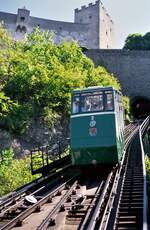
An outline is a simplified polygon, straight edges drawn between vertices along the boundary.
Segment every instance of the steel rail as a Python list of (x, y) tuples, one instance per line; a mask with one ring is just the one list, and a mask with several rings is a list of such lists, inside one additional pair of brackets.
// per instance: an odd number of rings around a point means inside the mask
[[(18, 202), (11, 206), (6, 209), (0, 213), (0, 218), (2, 218), (5, 213), (10, 212), (10, 210), (14, 210), (14, 208), (18, 208), (20, 204), (21, 205), (23, 203), (25, 196), (23, 197), (24, 196), (21, 197), (22, 199), (18, 201)], [(53, 181), (52, 181), (47, 184), (34, 191), (34, 192), (29, 194), (32, 196), (36, 196), (36, 193), (37, 195), (40, 191), (41, 192), (46, 189), (51, 185)], [(60, 178), (58, 176), (56, 179), (55, 177), (54, 183), (58, 181), (57, 180)], [(24, 195), (26, 195), (25, 193)]]
[(63, 205), (65, 201), (70, 195), (77, 185), (77, 182), (79, 181), (76, 180), (67, 192), (61, 199), (54, 207), (49, 213), (43, 221), (37, 228), (37, 230), (44, 230), (48, 227), (49, 223), (49, 221), (53, 219), (53, 218), (56, 214), (58, 211), (58, 210), (61, 206), (62, 205)]
[(88, 210), (87, 211), (86, 216), (85, 214), (84, 220), (80, 226), (79, 227), (80, 230), (82, 230), (86, 229), (86, 227), (90, 218), (91, 213), (94, 208), (96, 205), (96, 203), (100, 195), (102, 188), (104, 184), (104, 181), (102, 181), (98, 187), (96, 193), (95, 192), (94, 197), (90, 205)]
[(101, 208), (105, 200), (105, 198), (107, 191), (108, 190), (110, 181), (113, 175), (113, 172), (111, 172), (108, 176), (104, 186), (103, 191), (98, 201), (93, 214), (87, 228), (85, 229), (87, 230), (91, 230), (95, 229), (98, 219), (100, 214)]
[(48, 194), (40, 200), (35, 204), (31, 206), (16, 217), (12, 220), (0, 228), (0, 230), (9, 230), (13, 227), (18, 223), (22, 223), (21, 222), (38, 208), (44, 204), (53, 196), (60, 190), (63, 190), (65, 188), (66, 184), (70, 183), (73, 180), (78, 176), (79, 176), (79, 173), (77, 173), (77, 174), (64, 183), (58, 187), (53, 191)]
[[(1, 204), (0, 202), (0, 214), (3, 213), (10, 208), (11, 208), (10, 205), (15, 202), (21, 198), (25, 197), (25, 194), (26, 196), (28, 192), (29, 192), (33, 194), (39, 190), (40, 189), (46, 184), (48, 180), (56, 176), (58, 177), (62, 173), (70, 167), (72, 165), (66, 165), (65, 167), (60, 170), (61, 171), (51, 173), (51, 174), (44, 178), (41, 178), (37, 179), (23, 188), (23, 189), (17, 191), (19, 192), (14, 193), (12, 197), (10, 197), (2, 202)], [(37, 189), (37, 187), (38, 187), (41, 186), (41, 188)], [(33, 192), (30, 191), (34, 190), (33, 191)]]
[(141, 147), (142, 161), (143, 172), (144, 182), (143, 200), (143, 230), (148, 230), (147, 217), (148, 210), (148, 206), (147, 189), (147, 179), (145, 163), (145, 158), (144, 160), (145, 154), (143, 144), (142, 138), (143, 134), (149, 125), (150, 120), (150, 116), (148, 116), (143, 122), (140, 127), (139, 132), (140, 143)]
[(132, 139), (137, 132), (139, 128), (137, 125), (137, 122), (136, 124), (136, 128), (135, 126), (127, 127), (127, 134), (129, 132), (132, 134), (128, 134), (126, 138), (125, 139), (125, 144), (124, 149), (125, 151), (128, 147)]
[[(27, 184), (22, 186), (19, 188), (18, 188), (12, 192), (7, 194), (4, 196), (0, 198), (0, 206), (1, 204), (0, 210), (1, 212), (2, 208), (1, 207), (6, 206), (8, 202), (9, 203), (14, 199), (19, 198), (17, 197), (21, 196), (29, 190), (37, 186), (37, 184), (44, 183), (44, 181), (48, 180), (49, 178), (53, 176), (57, 173), (56, 170), (57, 169), (55, 166), (54, 170), (56, 171), (51, 170), (51, 172), (49, 172), (49, 174), (43, 177), (44, 176), (39, 177), (39, 178), (32, 181)], [(63, 164), (63, 168), (64, 168), (68, 165), (69, 165), (70, 167), (71, 163), (68, 164), (68, 159), (66, 157), (66, 163), (65, 167)], [(61, 167), (60, 164), (59, 167)], [(62, 158), (61, 159), (62, 161)], [(65, 161), (65, 158), (64, 159)]]

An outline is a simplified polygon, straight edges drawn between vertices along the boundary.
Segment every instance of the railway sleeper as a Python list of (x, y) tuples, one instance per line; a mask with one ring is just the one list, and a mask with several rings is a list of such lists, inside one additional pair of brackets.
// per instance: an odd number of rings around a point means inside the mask
[(134, 178), (136, 179), (132, 178), (127, 178), (123, 181), (126, 182), (132, 182), (137, 183), (135, 182), (140, 182), (140, 183), (144, 181), (144, 179), (140, 178)]
[(85, 215), (85, 213), (79, 213), (77, 214), (73, 214), (75, 215), (71, 214), (69, 216), (69, 213), (66, 217), (67, 220), (71, 218), (71, 219), (74, 218), (83, 218)]
[(121, 216), (117, 217), (118, 222), (121, 221), (131, 221), (129, 220), (138, 221), (139, 220), (139, 216), (133, 215), (132, 216), (130, 215), (126, 216)]
[(137, 200), (137, 203), (139, 201), (143, 201), (143, 199), (142, 195), (137, 196), (133, 197), (135, 196), (129, 196), (131, 195), (127, 196), (123, 195), (125, 196), (121, 196), (120, 202), (124, 201), (128, 201), (126, 200), (130, 201), (135, 200), (133, 201)]
[(132, 211), (121, 211), (123, 212), (118, 212), (117, 217), (126, 216), (137, 216), (139, 218), (140, 217), (141, 219), (142, 212), (138, 211), (140, 212)]
[(138, 202), (142, 203), (143, 201), (143, 199), (142, 198), (138, 199), (140, 198), (131, 198), (133, 199), (128, 198), (124, 198), (120, 200), (122, 201), (120, 203), (124, 204), (131, 203), (129, 204), (136, 203), (140, 203)]
[(142, 221), (139, 221), (137, 224), (136, 220), (134, 221), (135, 220), (131, 220), (129, 221), (120, 221), (117, 223), (116, 224), (117, 227), (125, 227), (123, 226), (128, 227), (129, 230), (131, 226), (132, 227), (136, 227), (138, 229), (136, 230), (141, 229), (140, 226), (142, 225)]
[(129, 179), (131, 180), (128, 179), (124, 181), (124, 185), (126, 183), (130, 183), (128, 184), (132, 183), (130, 184), (134, 183), (134, 184), (138, 183), (142, 184), (144, 181), (144, 179)]
[(138, 214), (143, 212), (143, 207), (139, 207), (133, 206), (135, 207), (131, 206), (133, 207), (119, 207), (119, 213), (120, 213), (128, 212), (128, 214), (133, 215), (133, 214), (138, 215)]
[(133, 195), (131, 196), (138, 195), (143, 195), (143, 190), (138, 191), (136, 190), (132, 191), (128, 189), (127, 191), (123, 190), (121, 191), (120, 195)]
[(140, 182), (141, 183), (145, 180), (142, 178), (135, 178), (137, 179), (131, 178), (130, 179), (128, 178), (124, 180), (124, 183), (128, 183), (126, 182), (130, 183), (134, 182), (132, 183), (137, 183)]
[(128, 208), (133, 207), (143, 207), (143, 202), (126, 202), (128, 203), (124, 202), (126, 203), (121, 202), (120, 205), (120, 207), (130, 207)]
[(129, 227), (131, 228), (125, 227), (118, 227), (114, 229), (117, 230), (137, 230), (137, 228), (135, 227)]
[[(128, 172), (128, 170), (124, 176), (124, 178), (135, 178), (136, 179), (141, 178), (142, 180), (142, 172), (141, 174), (142, 171), (137, 172), (133, 171), (134, 172)], [(142, 168), (139, 169), (142, 170)], [(133, 167), (134, 167), (134, 166), (133, 165)]]
[(143, 187), (142, 187), (138, 188), (140, 187), (130, 189), (132, 188), (130, 187), (126, 187), (121, 191), (126, 192), (142, 192), (143, 191)]
[(134, 194), (136, 195), (128, 194), (123, 194), (125, 195), (121, 195), (121, 200), (126, 199), (143, 199), (143, 194)]
[(141, 227), (132, 225), (125, 226), (123, 225), (119, 225), (114, 229), (117, 230), (138, 230), (143, 229)]
[(143, 181), (143, 177), (141, 176), (135, 177), (131, 176), (129, 177), (130, 176), (126, 177), (124, 181), (131, 181), (131, 182), (135, 181), (140, 182), (138, 181)]
[(84, 213), (85, 214), (87, 210), (87, 209), (82, 210), (84, 209), (80, 210), (70, 210), (68, 213), (68, 215), (72, 215), (70, 214), (74, 215), (78, 213)]
[(74, 225), (78, 226), (80, 224), (81, 220), (81, 218), (75, 218), (77, 219), (72, 218), (74, 219), (69, 219), (69, 222), (67, 219), (65, 223), (67, 225)]
[(140, 183), (138, 187), (138, 184), (133, 184), (131, 185), (127, 184), (129, 185), (124, 185), (123, 191), (125, 189), (130, 189), (131, 190), (136, 189), (140, 190), (143, 189), (143, 183), (141, 186)]

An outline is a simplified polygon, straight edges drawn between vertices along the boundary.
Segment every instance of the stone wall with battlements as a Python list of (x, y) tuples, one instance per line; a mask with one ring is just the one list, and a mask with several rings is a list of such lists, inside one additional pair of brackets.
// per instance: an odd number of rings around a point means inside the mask
[[(31, 33), (34, 28), (38, 26), (42, 30), (49, 30), (54, 32), (54, 42), (59, 43), (62, 39), (71, 40), (76, 40), (81, 47), (92, 48), (112, 48), (112, 36), (113, 32), (112, 28), (112, 21), (110, 17), (107, 13), (102, 4), (100, 0), (99, 0), (94, 3), (91, 3), (87, 6), (82, 6), (81, 9), (75, 9), (75, 18), (74, 22), (67, 22), (57, 21), (30, 16), (30, 11), (25, 8), (19, 9), (18, 10), (17, 14), (12, 14), (4, 12), (0, 12), (0, 21), (3, 21), (6, 27), (11, 33), (15, 39), (22, 39), (26, 33)], [(100, 18), (102, 14), (102, 19)]]

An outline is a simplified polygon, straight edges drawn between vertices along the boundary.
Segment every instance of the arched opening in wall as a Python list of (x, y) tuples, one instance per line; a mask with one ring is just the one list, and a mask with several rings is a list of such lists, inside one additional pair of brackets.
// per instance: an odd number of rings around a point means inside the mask
[(138, 119), (148, 117), (146, 116), (150, 115), (150, 99), (143, 97), (138, 97), (134, 99), (131, 103), (131, 110), (134, 117), (134, 118)]
[(16, 29), (16, 32), (25, 33), (27, 32), (27, 30), (25, 26), (18, 25)]

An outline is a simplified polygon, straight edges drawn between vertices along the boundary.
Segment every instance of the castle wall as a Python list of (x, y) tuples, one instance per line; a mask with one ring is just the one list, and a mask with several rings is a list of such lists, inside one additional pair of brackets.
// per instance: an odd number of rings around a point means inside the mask
[(84, 35), (87, 34), (88, 28), (86, 25), (84, 25), (73, 23), (64, 22), (49, 20), (44, 20), (39, 18), (31, 17), (28, 26), (29, 30), (29, 34), (35, 27), (39, 26), (41, 30), (49, 30), (55, 33), (54, 39), (55, 43), (58, 43), (63, 39), (70, 41), (71, 40), (75, 40), (82, 46), (87, 46), (87, 36)]
[(113, 49), (115, 50), (88, 50), (84, 53), (92, 59), (97, 66), (100, 65), (104, 66), (108, 71), (109, 72), (114, 74), (118, 79), (122, 87), (123, 94), (129, 96), (132, 100), (137, 97), (145, 97), (149, 99), (150, 99), (150, 51), (135, 51), (121, 50), (117, 50)]
[(102, 12), (103, 18), (105, 18), (104, 23), (101, 19), (101, 12), (102, 4), (100, 0), (99, 0), (94, 3), (91, 3), (87, 6), (82, 6), (81, 9), (75, 9), (75, 23), (57, 21), (44, 19), (30, 16), (30, 11), (24, 8), (18, 10), (17, 14), (12, 14), (0, 12), (0, 20), (4, 21), (6, 27), (11, 33), (15, 39), (22, 39), (26, 33), (31, 33), (35, 27), (39, 26), (41, 30), (49, 30), (54, 32), (54, 42), (59, 43), (62, 39), (69, 40), (76, 40), (81, 47), (92, 48), (111, 48), (111, 33), (105, 31), (110, 31), (110, 27), (111, 21), (110, 17), (107, 17), (106, 10)]

